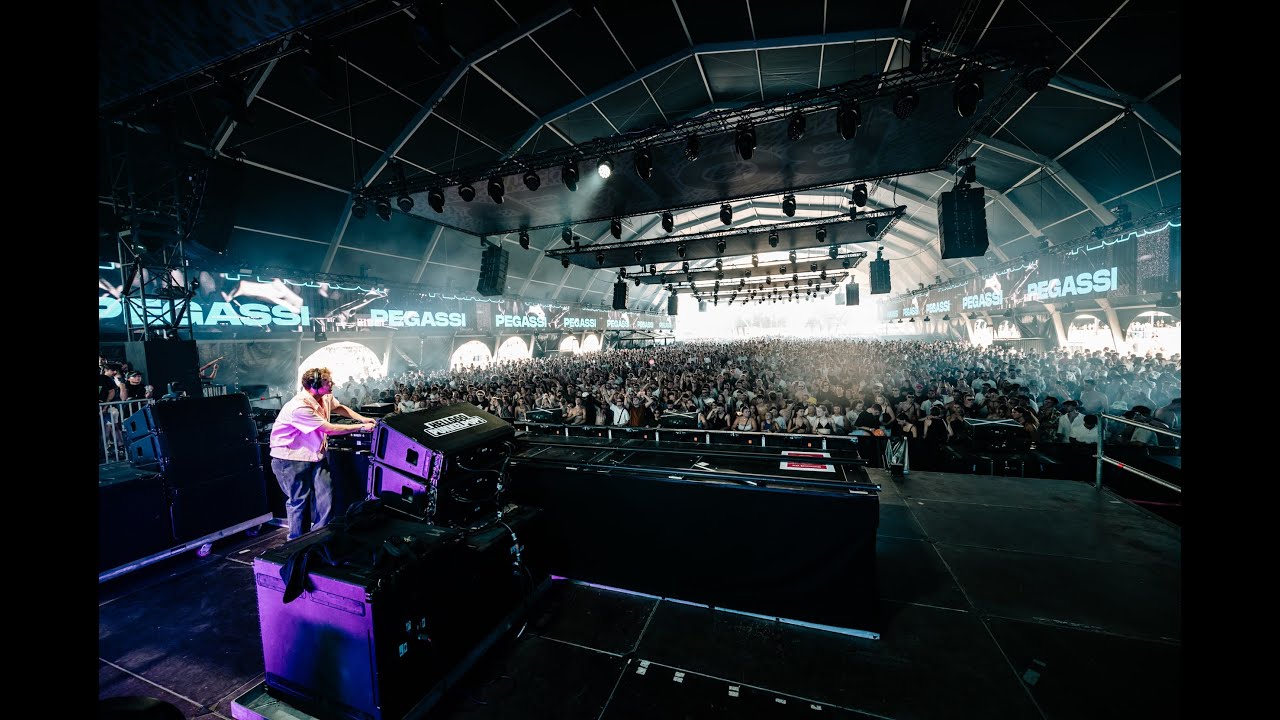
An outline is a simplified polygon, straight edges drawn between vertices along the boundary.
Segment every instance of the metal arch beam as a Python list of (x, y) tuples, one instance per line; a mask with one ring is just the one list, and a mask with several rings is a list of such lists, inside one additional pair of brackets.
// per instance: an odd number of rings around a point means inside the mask
[[(1087, 208), (1106, 226), (1116, 221), (1114, 215), (1108, 210), (1061, 165), (1058, 158), (1047, 157), (996, 138), (980, 135), (973, 138), (975, 142), (1001, 153), (1038, 166), (1035, 170), (1013, 185), (1006, 193), (1011, 191), (1026, 182), (1044, 169), (1051, 171), (1053, 179)], [(1078, 143), (1068, 150), (1078, 146), (1082, 143)]]
[[(750, 50), (779, 49), (820, 45), (883, 41), (896, 38), (899, 28), (789, 37), (785, 38), (768, 38), (756, 41), (741, 41), (693, 45), (645, 67), (557, 109), (543, 116), (523, 134), (502, 158), (508, 159), (517, 153), (545, 126), (637, 82), (643, 81), (654, 74), (692, 58), (696, 60), (699, 55)], [(707, 86), (709, 102), (716, 103)]]
[[(506, 47), (542, 28), (571, 11), (568, 7), (561, 7), (541, 14), (527, 26), (515, 28), (461, 61), (423, 104), (394, 140), (371, 166), (361, 182), (361, 187), (369, 185), (433, 113), (445, 96), (465, 75), (471, 68)], [(349, 222), (354, 193), (349, 192), (321, 267), (321, 272), (328, 272)]]
[(418, 285), (428, 266), (431, 258), (438, 244), (440, 238), (443, 232), (443, 226), (437, 225), (429, 241), (428, 246), (414, 274), (411, 282)]
[(1148, 101), (1172, 85), (1180, 81), (1180, 74), (1159, 88), (1146, 98), (1139, 98), (1075, 78), (1053, 77), (1049, 85), (1055, 89), (1122, 110), (1130, 109), (1161, 138), (1175, 152), (1181, 156), (1181, 131), (1173, 125)]

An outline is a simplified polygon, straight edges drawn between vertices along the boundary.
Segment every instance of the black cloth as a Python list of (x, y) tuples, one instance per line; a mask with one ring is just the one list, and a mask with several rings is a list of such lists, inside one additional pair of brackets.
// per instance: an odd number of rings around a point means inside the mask
[(864, 410), (857, 417), (854, 423), (854, 427), (871, 428), (880, 428), (879, 417), (871, 412)]
[(105, 374), (100, 374), (99, 381), (99, 402), (107, 402), (120, 397), (112, 398), (110, 392), (117, 389), (113, 379)]

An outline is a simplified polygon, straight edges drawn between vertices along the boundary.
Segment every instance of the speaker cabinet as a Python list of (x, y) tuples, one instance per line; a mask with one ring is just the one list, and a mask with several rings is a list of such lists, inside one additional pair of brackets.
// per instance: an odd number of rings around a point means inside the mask
[(209, 160), (204, 180), (203, 200), (200, 205), (199, 214), (191, 239), (220, 256), (225, 253), (230, 242), (244, 183), (245, 165), (229, 159)]
[(156, 472), (135, 468), (126, 463), (110, 463), (99, 467), (98, 508), (98, 564), (100, 572), (118, 567), (165, 550), (173, 544), (169, 515), (169, 505), (163, 478)]
[(675, 294), (670, 294), (667, 299), (667, 314), (670, 316), (674, 316), (678, 315), (678, 296)]
[(890, 261), (881, 259), (870, 261), (869, 268), (870, 268), (871, 294), (886, 294), (891, 293)]
[(482, 255), (480, 277), (477, 289), (478, 293), (485, 296), (498, 296), (504, 294), (509, 258), (509, 252), (497, 245), (486, 245)]
[(141, 372), (145, 383), (155, 386), (155, 397), (165, 394), (168, 384), (175, 382), (179, 384), (179, 389), (193, 396), (200, 396), (202, 392), (199, 371), (200, 362), (195, 340), (155, 340), (151, 341), (130, 341), (125, 343), (125, 356), (131, 367)]
[[(174, 536), (179, 543), (191, 541), (267, 514), (269, 507), (263, 473), (256, 464), (250, 468), (245, 468), (196, 483), (176, 485), (170, 484), (169, 491), (171, 505), (170, 511)], [(250, 452), (256, 452), (256, 448), (250, 447)]]
[(855, 306), (859, 304), (859, 285), (854, 282), (850, 282), (845, 289), (845, 304), (848, 306)]
[(612, 308), (615, 310), (627, 310), (627, 285), (625, 281), (620, 280), (614, 283), (613, 294), (613, 299)]
[(985, 189), (978, 186), (958, 187), (941, 194), (939, 202), (939, 232), (942, 259), (952, 259), (984, 256), (989, 246), (985, 213)]
[(698, 305), (698, 312), (706, 312), (708, 307), (707, 301), (703, 300), (699, 300)]

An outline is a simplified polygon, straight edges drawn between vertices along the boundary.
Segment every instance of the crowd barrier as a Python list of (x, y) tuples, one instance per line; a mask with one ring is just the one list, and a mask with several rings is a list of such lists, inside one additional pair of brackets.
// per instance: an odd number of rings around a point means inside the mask
[[(157, 400), (153, 398), (115, 401), (98, 403), (99, 413), (99, 464), (104, 464), (128, 460), (127, 440), (123, 432), (123, 424), (132, 414)], [(205, 384), (202, 388), (202, 395), (206, 397), (227, 395), (229, 386), (223, 384)]]

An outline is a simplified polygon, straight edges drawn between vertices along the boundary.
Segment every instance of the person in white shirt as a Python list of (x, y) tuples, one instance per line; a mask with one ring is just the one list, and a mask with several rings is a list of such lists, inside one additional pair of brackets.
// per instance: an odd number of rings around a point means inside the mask
[(624, 426), (628, 424), (630, 418), (630, 414), (621, 398), (616, 396), (610, 403), (610, 408), (612, 415), (612, 424), (615, 426)]
[(1096, 444), (1098, 440), (1098, 416), (1093, 414), (1083, 415), (1080, 425), (1072, 427), (1069, 441), (1090, 444)]
[(1078, 403), (1073, 400), (1066, 400), (1061, 406), (1063, 411), (1058, 421), (1057, 434), (1061, 441), (1065, 442), (1072, 438), (1073, 431), (1076, 427), (1083, 426), (1083, 415), (1079, 412)]

